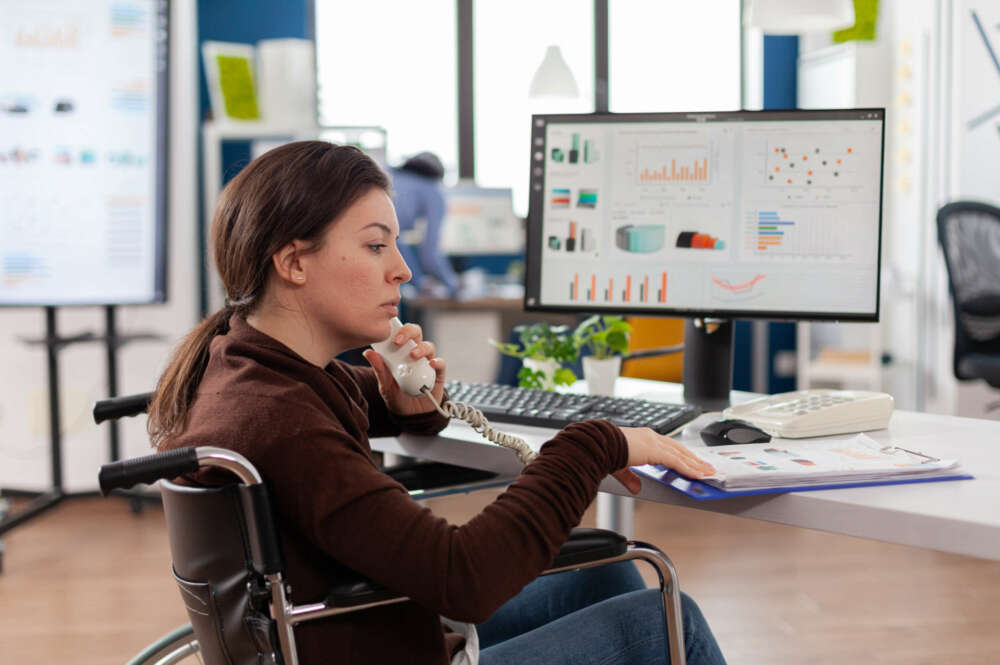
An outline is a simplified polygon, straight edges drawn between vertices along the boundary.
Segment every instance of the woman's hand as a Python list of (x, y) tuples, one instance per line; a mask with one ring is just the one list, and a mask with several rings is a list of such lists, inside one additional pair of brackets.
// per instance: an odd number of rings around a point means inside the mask
[[(382, 357), (375, 351), (369, 348), (362, 353), (372, 367), (377, 379), (380, 393), (390, 411), (398, 415), (414, 415), (434, 410), (433, 404), (424, 397), (413, 397), (402, 391)], [(392, 342), (397, 346), (402, 346), (412, 339), (417, 345), (408, 353), (411, 359), (427, 358), (436, 375), (432, 394), (439, 404), (443, 398), (446, 364), (444, 359), (435, 357), (435, 347), (433, 343), (423, 340), (420, 325), (408, 323), (398, 330)]]
[(628, 450), (628, 460), (626, 468), (611, 474), (633, 494), (637, 494), (641, 488), (641, 479), (628, 467), (649, 464), (664, 466), (684, 476), (697, 479), (711, 475), (716, 471), (713, 466), (699, 458), (686, 447), (673, 439), (659, 434), (648, 428), (620, 427), (627, 440)]

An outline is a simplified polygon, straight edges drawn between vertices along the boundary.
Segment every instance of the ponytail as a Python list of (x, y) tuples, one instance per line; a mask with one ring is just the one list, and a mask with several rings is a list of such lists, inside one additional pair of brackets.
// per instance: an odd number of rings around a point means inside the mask
[(218, 335), (229, 332), (229, 319), (238, 310), (228, 303), (225, 307), (205, 319), (191, 332), (186, 336), (174, 352), (167, 367), (158, 380), (155, 392), (148, 410), (147, 428), (153, 445), (158, 448), (166, 439), (181, 432), (186, 424), (187, 415), (207, 366), (211, 341)]

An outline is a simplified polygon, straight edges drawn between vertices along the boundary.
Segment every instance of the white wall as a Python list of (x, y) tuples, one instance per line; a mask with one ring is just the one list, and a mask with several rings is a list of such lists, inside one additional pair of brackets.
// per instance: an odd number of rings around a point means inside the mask
[[(952, 0), (950, 19), (954, 47), (949, 65), (953, 83), (950, 109), (949, 138), (953, 147), (949, 177), (950, 191), (953, 198), (974, 199), (1000, 206), (1000, 82), (1000, 73), (972, 16), (974, 10), (996, 56), (1000, 58), (1000, 4), (995, 0)], [(988, 406), (1000, 400), (1000, 392), (979, 381), (958, 383), (956, 393), (956, 413), (966, 416), (1000, 418), (1000, 410), (987, 411)], [(950, 310), (947, 319), (952, 320)]]
[[(197, 321), (197, 180), (196, 146), (198, 97), (197, 78), (197, 25), (195, 0), (174, 0), (171, 4), (170, 154), (168, 302), (163, 305), (119, 308), (118, 333), (150, 331), (165, 335), (165, 341), (136, 343), (122, 348), (119, 357), (119, 388), (123, 394), (150, 390), (175, 342)], [(0, 488), (43, 490), (50, 487), (47, 362), (44, 347), (28, 347), (19, 340), (23, 337), (41, 337), (45, 331), (45, 314), (39, 309), (0, 309), (0, 365), (3, 369), (0, 384)], [(108, 427), (94, 425), (90, 414), (94, 401), (107, 395), (104, 347), (99, 344), (80, 344), (65, 348), (60, 355), (64, 488), (70, 492), (95, 489), (97, 467), (108, 459)], [(58, 332), (66, 336), (89, 330), (102, 335), (104, 322), (102, 308), (68, 308), (58, 311)], [(122, 423), (122, 455), (131, 456), (150, 453), (144, 417)]]
[(845, 79), (843, 95), (853, 96), (855, 105), (887, 107), (884, 199), (882, 318), (882, 345), (895, 359), (885, 375), (884, 389), (895, 395), (901, 408), (984, 417), (986, 404), (998, 396), (981, 382), (959, 383), (952, 374), (953, 321), (947, 287), (947, 278), (937, 241), (935, 215), (941, 204), (961, 198), (994, 199), (1000, 198), (1000, 136), (997, 132), (1000, 115), (970, 131), (968, 121), (999, 104), (1000, 77), (971, 19), (970, 10), (977, 10), (997, 49), (1000, 45), (1000, 5), (994, 0), (882, 0), (876, 42), (832, 48), (829, 35), (805, 35), (800, 41), (800, 54), (812, 55), (842, 48), (841, 56), (853, 60), (853, 80)]

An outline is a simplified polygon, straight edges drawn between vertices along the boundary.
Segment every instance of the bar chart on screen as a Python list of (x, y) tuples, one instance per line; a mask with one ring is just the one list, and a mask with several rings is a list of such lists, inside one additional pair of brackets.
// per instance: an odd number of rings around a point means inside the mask
[(744, 213), (744, 254), (759, 259), (769, 259), (836, 262), (855, 262), (870, 254), (868, 243), (873, 240), (860, 229), (853, 230), (843, 214), (828, 206), (802, 207), (796, 208), (753, 210)]
[(573, 272), (567, 285), (569, 302), (584, 304), (591, 302), (604, 304), (609, 303), (640, 305), (666, 304), (668, 291), (668, 271), (656, 271), (645, 273), (629, 273), (614, 275), (578, 272)]
[(636, 185), (699, 184), (711, 184), (709, 149), (708, 145), (647, 145), (637, 144), (636, 149)]

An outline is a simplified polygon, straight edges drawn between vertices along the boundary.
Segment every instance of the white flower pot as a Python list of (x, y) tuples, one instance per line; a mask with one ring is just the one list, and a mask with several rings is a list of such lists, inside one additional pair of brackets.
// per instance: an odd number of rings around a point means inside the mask
[(560, 368), (560, 364), (554, 359), (547, 359), (541, 360), (530, 358), (524, 358), (522, 362), (524, 366), (534, 371), (541, 371), (545, 377), (542, 380), (542, 387), (546, 390), (555, 390), (554, 378), (556, 371)]
[(583, 368), (584, 376), (587, 386), (588, 394), (613, 396), (616, 379), (620, 373), (622, 357), (618, 356), (606, 359), (596, 359), (591, 356), (583, 357)]

